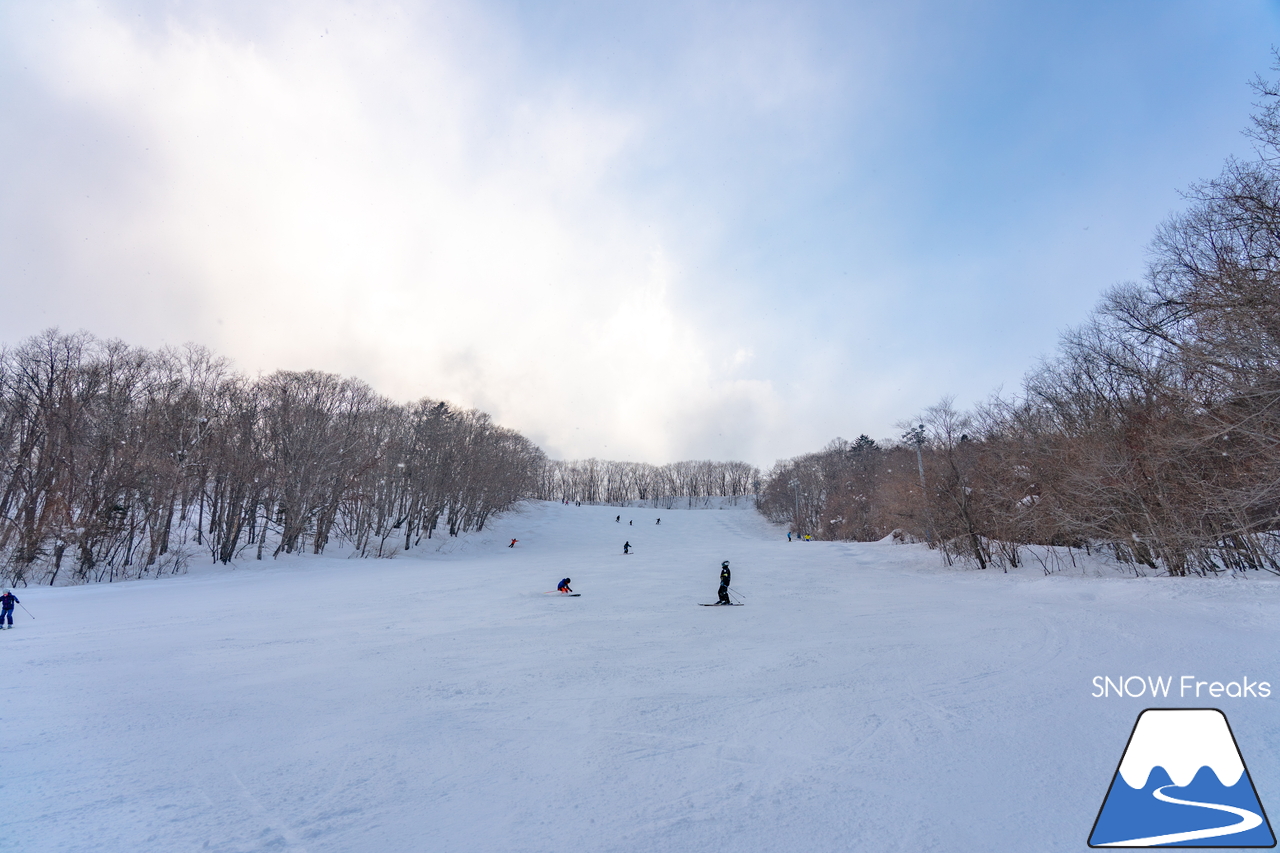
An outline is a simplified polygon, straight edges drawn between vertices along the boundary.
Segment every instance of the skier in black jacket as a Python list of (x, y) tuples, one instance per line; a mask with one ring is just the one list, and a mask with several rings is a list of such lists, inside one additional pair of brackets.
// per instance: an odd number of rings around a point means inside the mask
[(731, 576), (729, 566), (729, 561), (725, 560), (722, 564), (722, 569), (720, 575), (720, 584), (718, 592), (719, 603), (722, 605), (728, 605), (732, 603), (729, 597), (728, 592)]

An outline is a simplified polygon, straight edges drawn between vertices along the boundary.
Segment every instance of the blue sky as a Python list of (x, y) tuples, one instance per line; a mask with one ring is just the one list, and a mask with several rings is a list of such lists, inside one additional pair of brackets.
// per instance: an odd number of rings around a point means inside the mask
[(1249, 154), (1250, 78), (1270, 73), (1280, 14), (1276, 3), (600, 3), (547, 2), (321, 3), (7, 3), (0, 17), (0, 159), (5, 171), (0, 198), (0, 340), (11, 344), (52, 325), (152, 347), (195, 340), (231, 357), (245, 372), (314, 368), (359, 376), (397, 400), (429, 396), (480, 407), (542, 444), (553, 456), (635, 459), (742, 458), (762, 465), (864, 432), (878, 438), (946, 394), (966, 406), (1018, 381), (1113, 283), (1141, 278), (1148, 240), (1190, 182), (1215, 175), (1226, 156)]

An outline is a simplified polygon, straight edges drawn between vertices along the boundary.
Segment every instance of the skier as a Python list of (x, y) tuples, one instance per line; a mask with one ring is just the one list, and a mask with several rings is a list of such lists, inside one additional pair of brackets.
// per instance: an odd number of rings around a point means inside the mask
[(792, 533), (788, 530), (787, 537), (788, 542), (792, 542)]
[(731, 576), (729, 566), (729, 561), (725, 560), (722, 564), (722, 569), (720, 575), (720, 584), (718, 592), (718, 597), (720, 605), (728, 605), (732, 603), (728, 595), (728, 591)]
[(620, 515), (618, 515), (615, 520), (618, 523), (620, 523)]
[(661, 520), (660, 517), (658, 517), (656, 523), (658, 525), (660, 525)]
[(0, 597), (0, 628), (4, 628), (7, 619), (7, 628), (13, 628), (13, 611), (15, 603), (20, 603), (19, 599), (12, 594), (11, 590), (6, 589)]
[(624, 554), (629, 554), (630, 549), (631, 547), (629, 543), (629, 541), (628, 541), (624, 543)]
[(572, 592), (572, 591), (569, 585), (572, 580), (569, 578), (565, 578), (558, 583), (557, 590), (560, 593), (567, 594)]
[(509, 548), (514, 548), (515, 545), (518, 541), (518, 539), (513, 538), (510, 543)]

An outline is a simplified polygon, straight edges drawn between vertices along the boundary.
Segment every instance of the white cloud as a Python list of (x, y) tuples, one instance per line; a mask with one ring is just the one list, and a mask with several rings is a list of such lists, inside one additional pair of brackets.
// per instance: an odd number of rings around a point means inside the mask
[[(771, 407), (768, 387), (731, 379), (710, 343), (674, 306), (670, 291), (679, 273), (659, 224), (631, 212), (610, 181), (630, 147), (645, 144), (645, 117), (615, 105), (592, 103), (565, 84), (519, 80), (514, 44), (491, 21), (465, 20), (462, 6), (408, 14), (393, 8), (304, 4), (251, 37), (224, 22), (169, 18), (158, 30), (132, 26), (125, 15), (87, 6), (39, 27), (25, 45), (51, 93), (117, 128), (128, 127), (139, 162), (130, 195), (89, 199), (82, 215), (111, 231), (112, 238), (79, 250), (78, 273), (104, 284), (147, 262), (170, 272), (161, 296), (183, 312), (157, 318), (171, 342), (194, 337), (233, 357), (243, 369), (317, 368), (358, 375), (399, 399), (428, 394), (483, 408), (561, 453), (665, 460), (713, 448), (693, 446), (680, 423), (715, 421), (715, 410)], [(465, 49), (498, 51), (491, 63), (458, 54)], [(440, 34), (448, 26), (471, 34), (455, 43)]]

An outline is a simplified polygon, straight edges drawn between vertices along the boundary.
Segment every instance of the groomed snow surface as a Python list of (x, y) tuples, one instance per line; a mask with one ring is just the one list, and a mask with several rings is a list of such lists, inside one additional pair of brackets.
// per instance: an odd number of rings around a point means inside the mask
[[(20, 588), (16, 629), (0, 633), (4, 680), (1, 698), (0, 849), (30, 851), (299, 851), (345, 853), (445, 851), (1025, 851), (1082, 850), (1138, 713), (1147, 706), (1223, 708), (1264, 806), (1280, 814), (1280, 585), (1260, 580), (1092, 578), (947, 569), (921, 545), (791, 542), (749, 508), (664, 510), (530, 504), (475, 535), (386, 560), (297, 557), (157, 580), (60, 588)], [(1276, 688), (1271, 699), (1093, 698), (1093, 676), (1187, 675), (1209, 680), (1266, 680)], [(747, 606), (710, 609), (724, 558)], [(544, 594), (568, 575), (581, 598)]]

